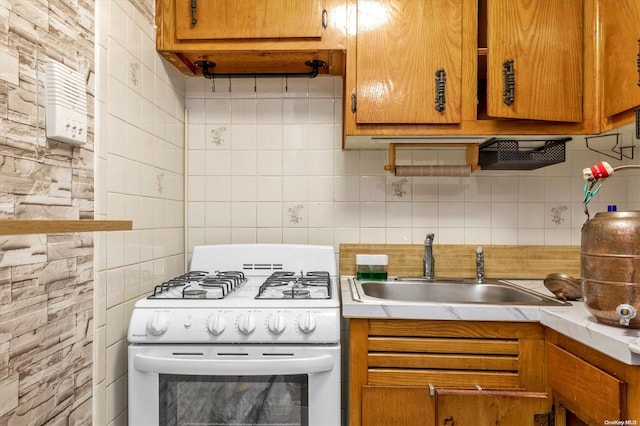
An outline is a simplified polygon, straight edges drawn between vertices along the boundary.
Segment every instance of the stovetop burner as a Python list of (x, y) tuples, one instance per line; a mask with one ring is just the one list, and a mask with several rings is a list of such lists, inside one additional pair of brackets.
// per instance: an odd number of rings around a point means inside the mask
[(282, 293), (285, 299), (286, 298), (310, 298), (311, 292), (308, 290), (303, 289), (299, 289), (293, 288), (295, 289), (283, 290)]
[(191, 289), (187, 288), (183, 290), (183, 298), (206, 298), (207, 293), (206, 290), (198, 289)]
[(305, 274), (301, 271), (297, 276), (294, 272), (282, 271), (272, 273), (260, 287), (255, 299), (301, 299), (305, 298), (318, 299), (327, 299), (331, 298), (331, 279), (329, 273), (325, 271), (312, 271)]
[(151, 299), (155, 298), (174, 299), (218, 299), (223, 298), (233, 291), (239, 288), (246, 280), (244, 273), (237, 271), (217, 271), (213, 274), (203, 271), (189, 271), (189, 272), (169, 280), (154, 288), (153, 294), (147, 298)]

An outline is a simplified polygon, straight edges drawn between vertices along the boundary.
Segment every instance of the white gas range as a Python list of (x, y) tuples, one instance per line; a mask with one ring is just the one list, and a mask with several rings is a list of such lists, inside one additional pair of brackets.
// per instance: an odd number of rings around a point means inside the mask
[(129, 424), (288, 424), (313, 425), (340, 424), (340, 309), (335, 252), (330, 246), (261, 244), (199, 246), (194, 248), (189, 272), (157, 286), (152, 295), (136, 303), (129, 326)]

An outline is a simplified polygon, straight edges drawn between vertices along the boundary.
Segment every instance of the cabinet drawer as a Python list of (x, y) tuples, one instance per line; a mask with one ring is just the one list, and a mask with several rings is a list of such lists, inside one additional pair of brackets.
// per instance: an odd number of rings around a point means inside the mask
[(446, 337), (416, 337), (370, 336), (368, 340), (369, 351), (367, 356), (368, 372), (368, 383), (376, 385), (395, 385), (473, 387), (477, 385), (482, 387), (513, 388), (519, 387), (519, 343), (517, 339)]
[(559, 402), (567, 408), (586, 420), (600, 424), (604, 424), (605, 420), (614, 420), (626, 418), (626, 383), (564, 350), (550, 343), (547, 343), (548, 382)]

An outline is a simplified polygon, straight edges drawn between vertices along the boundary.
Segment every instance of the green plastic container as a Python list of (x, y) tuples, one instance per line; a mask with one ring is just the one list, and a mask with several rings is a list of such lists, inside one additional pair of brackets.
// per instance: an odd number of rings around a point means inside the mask
[(388, 255), (372, 255), (356, 254), (356, 279), (361, 280), (387, 280), (388, 276), (387, 270), (388, 262)]

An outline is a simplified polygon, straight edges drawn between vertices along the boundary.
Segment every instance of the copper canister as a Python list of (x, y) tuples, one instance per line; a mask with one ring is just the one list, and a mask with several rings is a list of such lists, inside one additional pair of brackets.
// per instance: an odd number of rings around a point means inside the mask
[(599, 322), (619, 327), (640, 328), (640, 211), (599, 212), (583, 226), (581, 238), (581, 282), (584, 304)]

